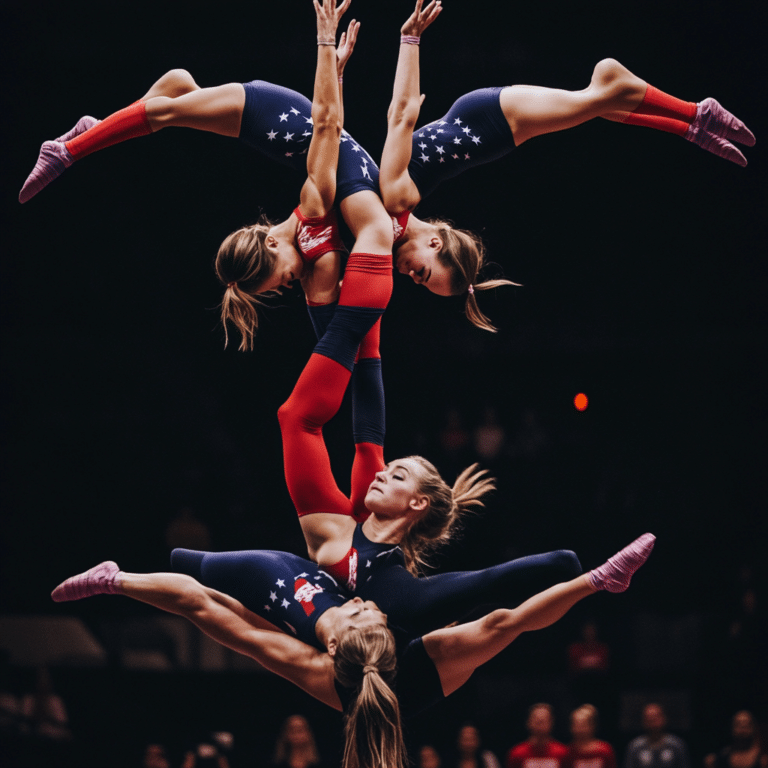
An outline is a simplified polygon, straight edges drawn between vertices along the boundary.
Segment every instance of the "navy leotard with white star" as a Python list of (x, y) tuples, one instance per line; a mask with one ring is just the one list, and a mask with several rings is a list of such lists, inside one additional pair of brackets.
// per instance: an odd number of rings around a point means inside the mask
[(204, 585), (234, 597), (250, 610), (289, 634), (323, 651), (326, 647), (318, 641), (315, 631), (316, 620), (329, 608), (341, 605), (351, 599), (339, 587), (336, 581), (315, 563), (286, 552), (266, 550), (255, 550), (213, 553), (176, 548), (171, 555), (171, 564), (174, 571), (188, 574)]
[(476, 90), (462, 96), (452, 106), (445, 116), (422, 127), (412, 135), (412, 157), (408, 168), (409, 174), (424, 198), (446, 179), (453, 178), (469, 168), (495, 160), (510, 152), (515, 146), (511, 130), (500, 105), (501, 86)]
[[(243, 84), (246, 96), (241, 124), (240, 139), (267, 156), (306, 175), (306, 159), (313, 129), (311, 113), (312, 102), (300, 93), (278, 85), (259, 80)], [(346, 131), (342, 131), (337, 176), (337, 203), (357, 191), (368, 190), (378, 193), (379, 169), (371, 156)]]

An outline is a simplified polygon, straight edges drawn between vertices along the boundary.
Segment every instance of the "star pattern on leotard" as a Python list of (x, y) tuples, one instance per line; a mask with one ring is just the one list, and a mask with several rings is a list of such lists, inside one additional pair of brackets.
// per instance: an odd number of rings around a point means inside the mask
[[(476, 147), (482, 143), (482, 138), (480, 134), (476, 133), (470, 124), (466, 124), (461, 117), (455, 117), (451, 122), (444, 120), (438, 120), (419, 129), (414, 136), (414, 159), (423, 164), (431, 162), (443, 163), (455, 161), (467, 161), (472, 159), (472, 153), (466, 148), (470, 142)], [(421, 150), (420, 155), (415, 149)]]
[[(268, 123), (274, 121), (266, 135), (267, 141), (290, 146), (285, 146), (281, 151), (284, 157), (292, 158), (307, 154), (313, 131), (314, 124), (311, 114), (307, 114), (295, 106), (287, 103), (280, 109), (276, 109), (270, 118)], [(354, 153), (358, 164), (360, 178), (372, 179), (372, 166), (375, 170), (375, 164), (372, 158), (361, 145), (356, 142), (346, 131), (342, 130), (340, 141)], [(348, 159), (346, 168), (353, 167)]]

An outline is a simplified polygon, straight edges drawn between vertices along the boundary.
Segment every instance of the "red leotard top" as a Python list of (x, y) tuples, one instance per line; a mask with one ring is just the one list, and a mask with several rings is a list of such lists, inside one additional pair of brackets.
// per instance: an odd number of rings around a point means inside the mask
[(324, 216), (314, 217), (305, 217), (298, 206), (294, 211), (300, 223), (296, 235), (297, 248), (303, 260), (307, 263), (312, 263), (326, 253), (333, 251), (340, 251), (345, 253), (346, 249), (340, 236), (336, 212), (332, 210)]
[(409, 210), (396, 215), (391, 215), (393, 227), (394, 244), (398, 242), (403, 238), (411, 212)]

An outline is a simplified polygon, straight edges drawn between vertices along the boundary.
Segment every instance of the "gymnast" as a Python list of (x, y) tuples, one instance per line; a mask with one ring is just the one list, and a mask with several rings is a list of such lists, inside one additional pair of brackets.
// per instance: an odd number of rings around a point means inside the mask
[(273, 294), (296, 280), (311, 284), (316, 299), (325, 303), (338, 295), (339, 256), (345, 249), (337, 230), (334, 199), (355, 239), (353, 252), (387, 257), (390, 269), (393, 225), (378, 196), (378, 168), (369, 154), (342, 127), (343, 119), (341, 76), (354, 48), (360, 24), (353, 19), (334, 53), (336, 25), (351, 1), (345, 0), (337, 8), (318, 6), (318, 65), (313, 103), (297, 92), (260, 80), (201, 89), (187, 71), (177, 69), (164, 74), (141, 99), (101, 121), (86, 115), (68, 133), (42, 145), (39, 158), (19, 195), (20, 202), (28, 201), (74, 162), (114, 144), (176, 126), (235, 137), (273, 159), (307, 176), (298, 206), (287, 220), (275, 224), (265, 219), (234, 232), (223, 241), (216, 259), (216, 272), (225, 289), (221, 308), (225, 328), (230, 320), (242, 334), (241, 350), (251, 348), (258, 319), (259, 296)]
[(422, 9), (423, 0), (417, 0), (414, 12), (400, 29), (402, 34), (392, 99), (388, 113), (388, 131), (381, 159), (379, 187), (386, 210), (396, 219), (395, 267), (438, 295), (466, 295), (466, 314), (473, 323), (492, 330), (478, 306), (474, 292), (497, 286), (497, 281), (477, 282), (484, 259), (483, 241), (474, 233), (456, 228), (439, 219), (422, 220), (413, 215), (414, 207), (443, 181), (477, 165), (495, 160), (536, 136), (571, 128), (598, 117), (630, 125), (643, 126), (676, 134), (721, 157), (745, 167), (747, 160), (733, 142), (752, 147), (756, 139), (749, 129), (711, 97), (697, 104), (677, 99), (649, 85), (612, 58), (600, 61), (595, 67), (589, 87), (578, 92), (534, 86), (517, 85), (476, 90), (457, 99), (447, 114), (415, 131), (422, 101), (419, 78), (419, 38), (442, 11), (441, 0), (433, 0)]
[(394, 641), (385, 627), (386, 618), (375, 605), (357, 597), (346, 602), (315, 586), (313, 564), (296, 557), (297, 582), (302, 582), (295, 592), (290, 584), (286, 590), (294, 599), (271, 600), (269, 593), (283, 588), (279, 585), (264, 584), (265, 599), (275, 605), (275, 611), (293, 612), (297, 626), (293, 637), (249, 610), (233, 597), (202, 585), (185, 574), (167, 573), (137, 574), (123, 572), (110, 560), (63, 582), (51, 593), (55, 602), (74, 600), (98, 594), (121, 594), (187, 618), (212, 639), (255, 660), (324, 703), (345, 714), (344, 768), (399, 768), (407, 763), (400, 719), (412, 717), (461, 687), (477, 668), (498, 654), (522, 633), (551, 626), (579, 601), (600, 590), (617, 593), (626, 590), (635, 571), (646, 561), (656, 537), (646, 533), (596, 569), (538, 593), (514, 609), (498, 609), (477, 620), (457, 626), (437, 629), (411, 641), (398, 660), (394, 651)]

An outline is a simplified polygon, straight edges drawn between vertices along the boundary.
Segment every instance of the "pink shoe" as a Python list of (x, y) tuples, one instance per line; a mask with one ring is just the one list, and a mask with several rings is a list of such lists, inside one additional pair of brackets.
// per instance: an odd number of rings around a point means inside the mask
[(650, 533), (646, 533), (609, 559), (602, 566), (589, 572), (588, 578), (592, 586), (597, 590), (604, 590), (615, 593), (623, 592), (628, 588), (632, 576), (647, 559), (653, 549), (656, 537)]
[(68, 167), (74, 162), (64, 143), (57, 141), (45, 141), (42, 146), (36, 165), (26, 181), (19, 195), (19, 202), (25, 203), (61, 174)]
[(737, 142), (750, 147), (755, 145), (756, 140), (754, 134), (747, 128), (745, 124), (725, 109), (714, 98), (708, 98), (697, 105), (697, 114), (684, 136), (688, 140), (717, 155), (743, 166), (747, 166), (747, 160), (739, 149), (730, 142)]
[(64, 143), (72, 139), (101, 122), (100, 120), (90, 116), (83, 116), (70, 131), (54, 140), (61, 143)]
[(106, 561), (80, 574), (69, 578), (56, 587), (51, 594), (53, 600), (57, 602), (72, 601), (99, 594), (120, 594), (119, 568), (114, 561)]

